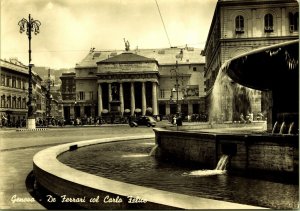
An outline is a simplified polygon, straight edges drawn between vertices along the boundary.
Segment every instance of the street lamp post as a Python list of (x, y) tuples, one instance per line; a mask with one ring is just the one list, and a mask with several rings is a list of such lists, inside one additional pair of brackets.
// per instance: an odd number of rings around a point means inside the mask
[(27, 21), (24, 17), (20, 22), (19, 20), (18, 24), (20, 27), (20, 33), (23, 33), (25, 30), (28, 37), (29, 43), (29, 69), (28, 89), (28, 100), (27, 104), (28, 108), (27, 125), (27, 128), (30, 129), (35, 129), (35, 122), (34, 109), (32, 91), (32, 68), (33, 64), (31, 64), (31, 35), (32, 31), (36, 36), (39, 32), (39, 28), (41, 24), (41, 22), (37, 20), (34, 20), (29, 13), (29, 17)]
[(178, 79), (179, 75), (177, 71), (178, 69), (178, 63), (176, 60), (176, 67), (177, 68), (173, 69), (170, 70), (171, 74), (171, 80), (172, 78), (172, 71), (175, 75), (175, 88), (172, 89), (172, 93), (174, 91), (176, 91), (176, 113), (179, 114), (179, 86)]
[(48, 86), (47, 89), (46, 99), (47, 97), (46, 112), (48, 125), (50, 124), (51, 114), (51, 89), (50, 91), (51, 87), (50, 72), (50, 67), (48, 70), (48, 78), (47, 85)]
[(176, 130), (178, 130), (178, 126), (180, 125), (181, 127), (182, 123), (180, 122), (179, 124), (179, 120), (181, 121), (180, 113), (179, 108), (179, 85), (178, 80), (179, 76), (178, 69), (178, 61), (176, 61), (176, 68), (170, 70), (171, 74), (171, 80), (172, 78), (172, 73), (175, 74), (175, 88), (172, 89), (172, 93), (174, 91), (176, 91), (176, 116), (177, 114), (176, 123)]

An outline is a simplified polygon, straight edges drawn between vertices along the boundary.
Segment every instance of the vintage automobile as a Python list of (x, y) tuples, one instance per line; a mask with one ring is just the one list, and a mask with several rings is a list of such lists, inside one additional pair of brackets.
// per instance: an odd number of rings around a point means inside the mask
[(134, 120), (130, 121), (129, 124), (132, 127), (137, 127), (141, 125), (147, 126), (150, 127), (155, 127), (156, 125), (156, 120), (151, 116), (140, 116), (138, 117)]

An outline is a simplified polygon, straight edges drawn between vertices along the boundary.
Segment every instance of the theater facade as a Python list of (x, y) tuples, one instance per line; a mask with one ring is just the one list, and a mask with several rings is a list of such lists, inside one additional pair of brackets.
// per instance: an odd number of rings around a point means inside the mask
[(98, 51), (91, 49), (87, 56), (79, 63), (75, 66), (75, 73), (65, 73), (61, 75), (62, 85), (62, 98), (64, 118), (67, 119), (102, 116), (111, 113), (115, 109), (113, 103), (117, 103), (120, 115), (129, 115), (133, 116), (137, 114), (143, 115), (147, 114), (155, 116), (167, 117), (179, 111), (185, 115), (205, 113), (204, 100), (204, 59), (200, 54), (202, 50), (189, 47), (182, 48), (150, 49), (145, 49), (110, 51)]

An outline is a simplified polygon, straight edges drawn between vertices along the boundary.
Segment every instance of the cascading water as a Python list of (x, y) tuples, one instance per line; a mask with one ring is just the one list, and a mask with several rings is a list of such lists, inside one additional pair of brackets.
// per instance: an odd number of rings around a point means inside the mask
[(284, 121), (285, 122), (279, 123), (277, 120), (274, 125), (272, 130), (272, 134), (286, 134), (291, 135), (295, 133), (294, 131), (295, 129), (295, 124), (294, 122), (288, 123), (287, 123)]
[(158, 147), (157, 143), (151, 150), (149, 154), (149, 156), (155, 156), (157, 152), (158, 148)]
[(258, 113), (262, 111), (252, 107), (255, 101), (255, 99), (261, 96), (261, 92), (241, 85), (237, 83), (233, 82), (233, 80), (227, 75), (226, 70), (230, 62), (225, 62), (219, 70), (211, 93), (211, 104), (210, 108), (209, 115), (210, 122), (236, 121), (240, 121), (240, 116), (242, 113), (245, 117), (248, 113), (256, 112)]
[(226, 167), (228, 162), (229, 156), (227, 155), (222, 155), (222, 156), (219, 161), (216, 168), (214, 169), (217, 170), (226, 170)]
[(222, 174), (226, 173), (226, 167), (228, 163), (229, 157), (228, 155), (222, 155), (215, 169), (211, 170), (199, 170), (193, 171), (189, 173), (184, 174), (184, 175), (193, 176), (210, 176), (215, 175)]

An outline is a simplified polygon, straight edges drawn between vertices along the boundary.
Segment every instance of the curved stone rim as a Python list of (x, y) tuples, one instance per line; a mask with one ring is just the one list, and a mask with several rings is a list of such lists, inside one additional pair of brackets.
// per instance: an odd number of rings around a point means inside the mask
[[(35, 154), (33, 158), (33, 167), (37, 181), (44, 180), (41, 178), (50, 176), (71, 184), (74, 190), (74, 186), (83, 187), (93, 190), (98, 190), (107, 193), (109, 193), (123, 197), (132, 196), (137, 196), (153, 204), (161, 205), (172, 208), (189, 209), (262, 209), (264, 208), (254, 206), (228, 202), (197, 197), (160, 190), (117, 181), (97, 176), (74, 169), (60, 162), (57, 158), (60, 154), (70, 150), (72, 146), (77, 148), (99, 144), (113, 142), (125, 141), (154, 138), (154, 135), (141, 135), (137, 136), (108, 138), (88, 140), (64, 144), (45, 149)], [(50, 182), (46, 188), (50, 191), (55, 188), (55, 182)], [(62, 195), (66, 193), (61, 193)]]

